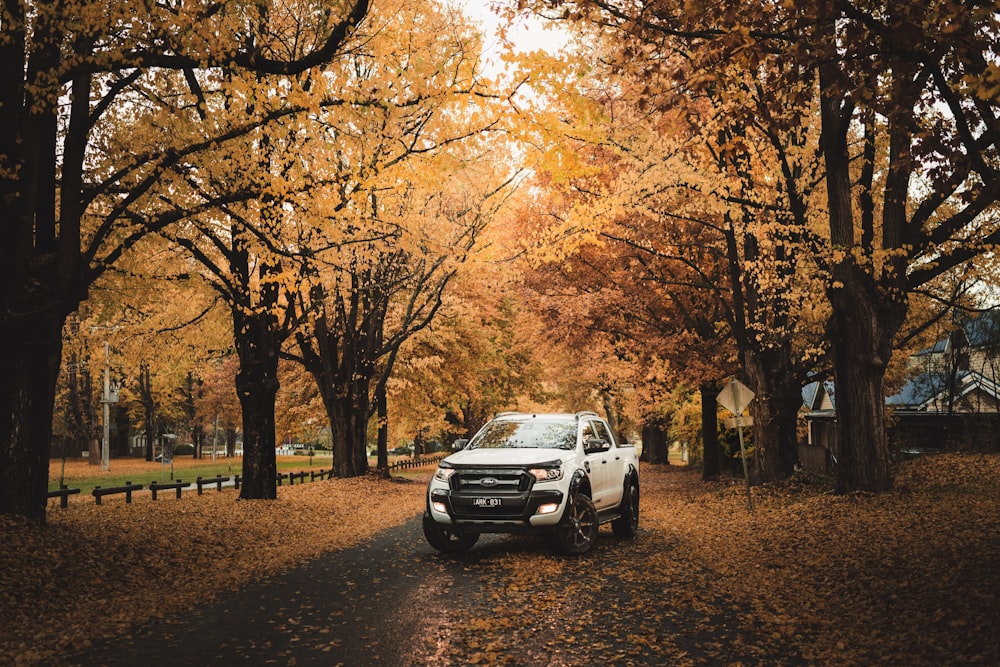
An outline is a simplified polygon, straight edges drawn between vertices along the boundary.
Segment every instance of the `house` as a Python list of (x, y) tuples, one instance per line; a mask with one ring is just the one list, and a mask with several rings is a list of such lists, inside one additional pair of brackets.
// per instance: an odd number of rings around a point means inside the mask
[[(894, 456), (905, 456), (931, 450), (965, 447), (995, 451), (1000, 449), (1000, 313), (991, 311), (966, 323), (930, 348), (911, 356), (909, 360), (910, 378), (895, 394), (886, 398), (887, 414), (893, 419), (887, 431)], [(799, 447), (800, 463), (808, 470), (826, 472), (833, 456), (836, 430), (834, 386), (831, 382), (814, 382), (803, 389), (803, 412), (806, 428), (805, 440)]]
[(834, 448), (835, 426), (834, 385), (829, 381), (816, 381), (805, 386), (802, 391), (803, 401), (803, 411), (806, 427), (805, 440), (798, 445), (799, 462), (804, 469), (816, 472), (826, 472), (829, 468), (829, 457)]

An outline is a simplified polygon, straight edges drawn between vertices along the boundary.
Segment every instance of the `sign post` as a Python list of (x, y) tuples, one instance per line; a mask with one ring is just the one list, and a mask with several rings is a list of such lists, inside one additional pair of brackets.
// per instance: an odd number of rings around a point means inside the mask
[(754, 398), (754, 392), (733, 377), (731, 377), (725, 388), (720, 392), (717, 398), (718, 402), (735, 416), (744, 475), (746, 484), (746, 491), (749, 511), (753, 511), (753, 506), (748, 473), (744, 443), (742, 413)]

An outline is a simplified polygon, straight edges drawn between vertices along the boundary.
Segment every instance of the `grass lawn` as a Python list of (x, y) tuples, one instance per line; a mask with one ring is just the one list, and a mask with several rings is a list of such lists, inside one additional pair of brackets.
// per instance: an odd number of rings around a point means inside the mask
[[(107, 487), (121, 486), (128, 482), (146, 487), (152, 482), (167, 482), (179, 480), (194, 483), (197, 477), (233, 476), (242, 473), (242, 457), (219, 457), (213, 462), (210, 457), (196, 460), (189, 456), (177, 456), (171, 464), (151, 462), (136, 458), (120, 458), (110, 460), (110, 471), (103, 471), (99, 465), (92, 465), (85, 459), (67, 459), (64, 469), (62, 459), (52, 459), (49, 469), (49, 489), (59, 489), (60, 479), (70, 488), (81, 488), (81, 495), (88, 495), (96, 486)], [(330, 453), (312, 456), (311, 466), (309, 456), (277, 456), (277, 469), (283, 472), (294, 472), (329, 469), (332, 464)]]
[[(138, 458), (118, 458), (110, 460), (110, 471), (104, 471), (97, 465), (92, 465), (85, 459), (67, 459), (64, 467), (62, 459), (51, 459), (49, 469), (49, 490), (59, 489), (60, 479), (68, 487), (81, 489), (81, 495), (88, 496), (97, 485), (105, 488), (125, 485), (126, 481), (146, 487), (153, 481), (162, 483), (180, 480), (193, 484), (198, 477), (207, 478), (242, 474), (242, 457), (219, 457), (213, 462), (210, 457), (196, 460), (189, 456), (176, 456), (172, 464), (146, 461)], [(305, 472), (327, 470), (332, 467), (331, 452), (322, 451), (312, 457), (303, 455), (277, 456), (277, 467), (280, 472)], [(415, 470), (411, 472), (399, 470), (393, 473), (393, 477), (413, 478), (421, 473)], [(389, 456), (390, 465), (399, 459), (409, 459), (404, 456)], [(374, 458), (369, 458), (369, 468), (374, 469), (376, 462)]]

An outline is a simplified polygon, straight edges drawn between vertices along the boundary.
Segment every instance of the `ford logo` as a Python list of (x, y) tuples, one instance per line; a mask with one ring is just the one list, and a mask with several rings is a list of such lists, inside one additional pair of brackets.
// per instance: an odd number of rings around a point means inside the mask
[(480, 485), (486, 487), (491, 487), (495, 486), (500, 482), (496, 478), (492, 477), (483, 477), (479, 482)]

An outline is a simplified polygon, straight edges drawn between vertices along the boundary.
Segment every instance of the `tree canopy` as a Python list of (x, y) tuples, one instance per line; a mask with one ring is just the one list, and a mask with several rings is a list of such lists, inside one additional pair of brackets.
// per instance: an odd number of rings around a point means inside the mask
[(530, 14), (567, 33), (564, 50), (512, 52), (500, 72), (485, 69), (484, 37), (458, 8), (437, 2), (280, 0), (247, 6), (215, 2), (98, 5), (18, 2), (4, 6), (0, 41), (0, 197), (3, 205), (0, 336), (0, 511), (44, 520), (46, 475), (53, 431), (78, 448), (96, 435), (97, 367), (107, 338), (134, 422), (154, 436), (159, 413), (201, 432), (217, 418), (243, 434), (245, 498), (275, 497), (276, 406), (283, 376), (329, 426), (340, 476), (363, 475), (374, 430), (383, 473), (389, 434), (467, 435), (498, 409), (603, 409), (618, 431), (664, 426), (691, 413), (677, 398), (702, 395), (706, 472), (711, 476), (717, 431), (713, 398), (724, 378), (737, 374), (755, 389), (755, 470), (760, 480), (778, 480), (793, 472), (802, 384), (826, 377), (836, 382), (838, 489), (891, 489), (885, 396), (903, 374), (899, 351), (918, 342), (949, 306), (988, 307), (1000, 229), (1000, 20), (992, 6), (960, 1), (774, 4), (532, 0), (497, 4), (507, 29)]

